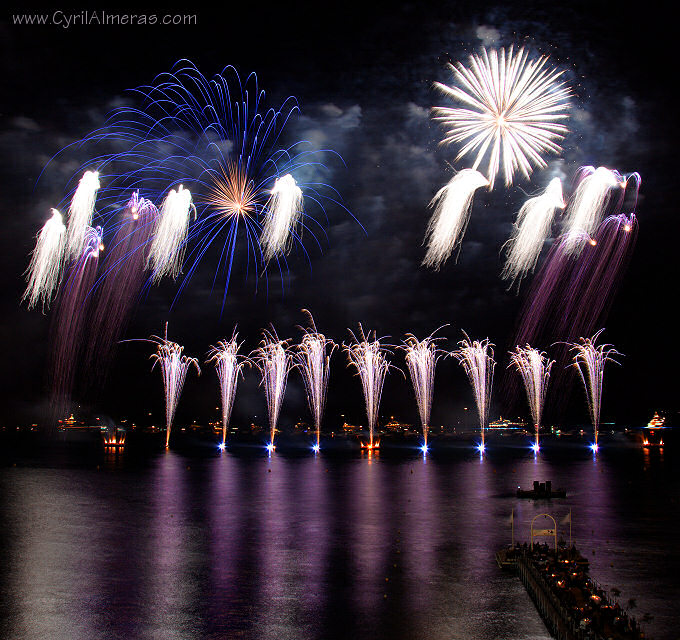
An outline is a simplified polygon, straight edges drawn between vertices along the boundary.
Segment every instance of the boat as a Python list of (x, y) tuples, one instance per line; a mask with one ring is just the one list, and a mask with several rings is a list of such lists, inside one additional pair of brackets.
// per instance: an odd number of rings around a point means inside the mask
[(552, 482), (548, 481), (541, 483), (538, 481), (534, 481), (533, 485), (533, 489), (525, 490), (518, 486), (516, 494), (518, 498), (541, 499), (562, 498), (566, 498), (566, 490), (561, 488), (557, 489), (552, 489)]

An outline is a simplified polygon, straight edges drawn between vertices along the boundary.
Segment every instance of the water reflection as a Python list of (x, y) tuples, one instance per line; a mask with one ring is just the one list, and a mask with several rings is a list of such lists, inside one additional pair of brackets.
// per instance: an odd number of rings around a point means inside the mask
[[(594, 459), (587, 450), (541, 451), (537, 457), (527, 448), (500, 454), (489, 450), (481, 462), (474, 451), (447, 459), (417, 456), (396, 460), (374, 454), (339, 461), (322, 455), (303, 457), (240, 457), (236, 455), (194, 459), (170, 452), (153, 459), (145, 468), (53, 469), (12, 468), (0, 470), (3, 518), (1, 636), (12, 638), (146, 638), (351, 639), (549, 638), (519, 581), (497, 570), (492, 552), (510, 541), (510, 513), (514, 509), (515, 539), (528, 540), (530, 518), (546, 510), (560, 521), (572, 510), (574, 541), (591, 557), (593, 576), (637, 600), (639, 612), (656, 615), (649, 634), (662, 639), (675, 614), (671, 605), (680, 595), (675, 577), (679, 568), (678, 533), (671, 525), (678, 484), (675, 468), (660, 451), (602, 452)], [(567, 489), (567, 500), (534, 501), (515, 498), (516, 485), (530, 486), (537, 479)], [(559, 524), (560, 533), (567, 539), (569, 525)]]

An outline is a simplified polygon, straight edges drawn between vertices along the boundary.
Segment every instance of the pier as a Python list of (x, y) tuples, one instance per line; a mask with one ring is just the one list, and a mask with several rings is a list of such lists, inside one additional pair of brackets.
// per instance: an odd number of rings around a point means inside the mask
[(574, 547), (551, 550), (546, 544), (518, 545), (500, 550), (496, 555), (497, 564), (503, 569), (515, 571), (523, 584), (552, 636), (558, 640), (642, 640), (646, 637), (638, 622), (623, 609), (588, 575), (588, 562)]

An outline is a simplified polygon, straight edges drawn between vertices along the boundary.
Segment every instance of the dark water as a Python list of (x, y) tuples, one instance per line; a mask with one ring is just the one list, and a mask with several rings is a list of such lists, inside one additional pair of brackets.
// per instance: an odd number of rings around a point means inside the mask
[[(1, 469), (0, 637), (27, 639), (161, 638), (330, 639), (542, 639), (550, 637), (518, 579), (497, 569), (493, 551), (510, 540), (509, 515), (515, 509), (515, 537), (525, 541), (531, 517), (546, 510), (562, 519), (572, 508), (574, 540), (591, 560), (591, 574), (604, 585), (621, 589), (621, 602), (636, 598), (635, 615), (653, 614), (647, 633), (658, 639), (680, 637), (680, 535), (677, 522), (680, 482), (669, 452), (617, 449), (603, 450), (597, 460), (575, 448), (544, 453), (538, 461), (521, 451), (490, 452), (485, 461), (464, 454), (446, 459), (328, 458), (245, 457), (193, 458), (170, 452), (131, 469), (111, 458), (98, 468), (8, 467)], [(568, 489), (568, 499), (549, 502), (520, 501), (513, 496), (517, 485), (528, 486), (536, 478)], [(568, 524), (560, 531), (568, 538)]]

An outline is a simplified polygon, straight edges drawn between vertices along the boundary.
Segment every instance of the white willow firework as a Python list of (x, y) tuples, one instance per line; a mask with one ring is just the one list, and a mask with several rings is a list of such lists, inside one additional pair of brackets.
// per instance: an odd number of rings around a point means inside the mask
[(595, 169), (589, 167), (585, 170), (589, 172), (578, 185), (576, 191), (565, 212), (564, 222), (565, 244), (565, 252), (576, 256), (580, 253), (588, 239), (593, 236), (604, 216), (613, 190), (625, 186), (625, 181), (619, 173), (603, 167)]
[(301, 372), (306, 389), (308, 405), (313, 417), (316, 436), (316, 448), (320, 447), (320, 437), (321, 425), (325, 404), (330, 368), (330, 360), (332, 353), (337, 346), (333, 341), (317, 331), (311, 313), (305, 310), (309, 316), (311, 329), (305, 329), (303, 337), (295, 353), (295, 357)]
[(68, 211), (68, 225), (66, 245), (66, 255), (70, 258), (78, 258), (82, 248), (87, 228), (90, 227), (92, 221), (97, 191), (100, 186), (97, 171), (86, 171), (80, 180), (72, 199)]
[(485, 431), (487, 427), (495, 365), (493, 347), (487, 338), (481, 341), (471, 341), (465, 333), (465, 339), (459, 342), (459, 348), (450, 353), (455, 357), (463, 367), (472, 386), (479, 418), (481, 434), (481, 451), (485, 447)]
[(621, 354), (610, 344), (596, 345), (597, 340), (604, 329), (600, 329), (592, 338), (580, 338), (577, 343), (568, 343), (573, 353), (573, 364), (578, 370), (583, 383), (594, 433), (594, 447), (597, 447), (602, 398), (604, 368), (608, 361), (620, 364), (613, 357)]
[(405, 358), (416, 398), (423, 432), (423, 448), (427, 450), (427, 445), (435, 375), (436, 361), (445, 353), (437, 348), (436, 341), (432, 334), (422, 340), (418, 340), (412, 333), (407, 335), (401, 348), (405, 351)]
[(510, 352), (510, 366), (514, 366), (522, 378), (526, 393), (531, 414), (535, 429), (535, 449), (537, 452), (539, 445), (539, 434), (546, 393), (550, 375), (551, 369), (555, 361), (548, 358), (546, 354), (528, 345), (522, 347), (518, 345), (513, 352)]
[(348, 357), (349, 363), (355, 367), (361, 380), (365, 402), (369, 431), (369, 448), (373, 449), (376, 445), (374, 441), (374, 434), (377, 422), (381, 396), (385, 378), (390, 367), (385, 354), (390, 352), (382, 346), (379, 340), (375, 338), (375, 332), (369, 334), (368, 339), (364, 332), (360, 324), (358, 337), (350, 330), (353, 342), (349, 344), (344, 344), (343, 347)]
[(157, 352), (150, 357), (155, 361), (152, 367), (159, 363), (163, 377), (166, 405), (166, 449), (169, 445), (170, 434), (177, 406), (184, 384), (187, 372), (191, 365), (194, 365), (199, 375), (201, 371), (197, 359), (183, 355), (183, 345), (167, 340), (167, 323), (165, 337), (152, 336), (151, 340), (157, 344)]
[(208, 362), (214, 362), (220, 386), (221, 396), (222, 426), (222, 447), (225, 447), (227, 430), (230, 420), (238, 382), (238, 378), (245, 366), (250, 364), (249, 359), (238, 353), (242, 344), (237, 341), (238, 335), (235, 330), (230, 341), (218, 341), (216, 346), (211, 346)]
[(521, 207), (514, 225), (511, 237), (506, 244), (507, 248), (506, 260), (501, 276), (512, 283), (535, 269), (543, 245), (550, 232), (556, 209), (562, 209), (565, 205), (562, 194), (562, 186), (559, 178), (554, 178), (540, 195), (530, 199)]
[(485, 177), (477, 171), (472, 169), (464, 169), (452, 177), (448, 184), (437, 192), (430, 204), (435, 210), (428, 224), (425, 239), (427, 246), (427, 252), (422, 264), (438, 270), (460, 244), (468, 224), (474, 193), (479, 188), (489, 184)]
[(268, 446), (273, 448), (279, 415), (286, 389), (288, 374), (292, 366), (292, 355), (285, 341), (279, 340), (275, 331), (264, 330), (261, 345), (255, 352), (253, 361), (260, 371), (262, 378), (260, 383), (264, 386), (267, 403), (270, 428), (270, 439)]
[(303, 209), (303, 199), (302, 192), (291, 175), (287, 174), (277, 179), (265, 208), (266, 216), (260, 240), (262, 246), (263, 256), (266, 263), (274, 257), (288, 252), (292, 243), (292, 239), (301, 218)]
[(557, 81), (563, 73), (547, 65), (548, 58), (544, 56), (529, 60), (524, 47), (515, 52), (511, 46), (509, 50), (482, 50), (481, 55), (471, 55), (468, 68), (461, 63), (449, 65), (459, 86), (435, 85), (443, 94), (466, 106), (458, 108), (437, 107), (433, 109), (435, 119), (447, 129), (443, 143), (462, 143), (457, 159), (476, 152), (473, 169), (480, 167), (488, 153), (487, 174), (492, 189), (498, 172), (502, 169), (506, 185), (510, 186), (517, 170), (528, 179), (534, 167), (542, 168), (547, 165), (542, 156), (547, 153), (559, 153), (561, 148), (559, 144), (569, 130), (562, 122), (568, 118), (570, 90), (563, 81)]
[(52, 216), (43, 226), (37, 237), (35, 248), (32, 253), (30, 264), (26, 272), (28, 285), (22, 297), (22, 301), (27, 300), (29, 309), (34, 307), (40, 301), (44, 309), (48, 306), (53, 292), (58, 285), (60, 278), (60, 271), (64, 255), (66, 228), (63, 223), (61, 214), (57, 209), (51, 209)]
[(180, 273), (184, 256), (191, 209), (193, 208), (191, 192), (180, 184), (177, 190), (171, 188), (162, 206), (158, 223), (150, 248), (147, 263), (152, 270), (152, 280), (157, 283), (163, 276), (168, 275), (174, 278)]

